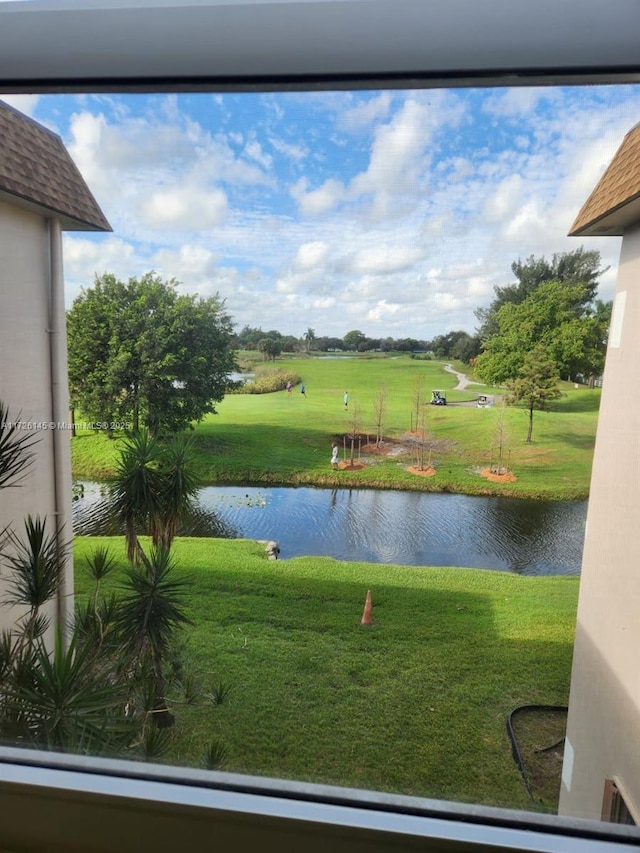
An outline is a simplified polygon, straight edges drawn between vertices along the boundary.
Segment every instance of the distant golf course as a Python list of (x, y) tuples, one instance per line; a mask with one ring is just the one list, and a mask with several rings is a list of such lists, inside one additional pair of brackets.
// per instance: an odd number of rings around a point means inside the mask
[[(528, 413), (520, 407), (501, 407), (500, 397), (506, 390), (473, 384), (463, 391), (453, 390), (459, 381), (441, 362), (413, 359), (407, 355), (370, 355), (325, 357), (282, 357), (274, 362), (255, 361), (255, 372), (285, 372), (298, 378), (290, 393), (285, 390), (262, 394), (229, 393), (217, 406), (217, 411), (195, 426), (194, 440), (202, 481), (207, 484), (306, 485), (419, 490), (547, 499), (587, 498), (601, 390), (561, 382), (564, 395), (549, 412), (534, 412), (533, 442), (525, 444)], [(72, 440), (73, 475), (76, 479), (105, 480), (112, 474), (120, 442), (101, 433), (84, 431)], [(513, 475), (494, 482), (481, 475), (497, 459), (501, 444), (503, 464)], [(433, 406), (429, 403), (433, 389), (445, 391), (448, 406)], [(474, 403), (480, 393), (495, 398), (494, 406), (479, 409)], [(340, 445), (340, 470), (331, 469), (332, 443)], [(474, 380), (468, 366), (454, 362), (453, 368)], [(376, 423), (381, 422), (383, 443), (376, 449)], [(413, 469), (430, 468), (436, 472), (423, 477)], [(376, 403), (383, 399), (382, 419), (376, 413)], [(347, 411), (342, 400), (348, 391)], [(300, 383), (304, 383), (305, 395), (300, 394)]]

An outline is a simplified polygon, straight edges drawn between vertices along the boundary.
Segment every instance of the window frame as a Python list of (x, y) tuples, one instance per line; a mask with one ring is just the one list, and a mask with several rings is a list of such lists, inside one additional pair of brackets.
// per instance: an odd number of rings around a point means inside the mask
[(603, 797), (602, 816), (602, 821), (625, 825), (633, 825), (638, 826), (640, 822), (638, 811), (625, 788), (624, 784), (616, 775), (605, 780)]
[(543, 853), (605, 853), (637, 850), (638, 834), (634, 827), (471, 805), (266, 778), (91, 757), (0, 747), (0, 849), (86, 851), (174, 851), (182, 848), (188, 837), (189, 850), (210, 849), (212, 844), (246, 850), (255, 844), (280, 851), (321, 850), (343, 853), (390, 850), (455, 851), (533, 851)]

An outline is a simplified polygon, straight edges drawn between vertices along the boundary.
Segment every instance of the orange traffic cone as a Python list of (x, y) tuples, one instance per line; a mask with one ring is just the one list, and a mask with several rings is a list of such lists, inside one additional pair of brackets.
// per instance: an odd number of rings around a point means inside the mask
[(373, 624), (372, 613), (372, 603), (371, 592), (372, 591), (368, 590), (366, 597), (364, 609), (361, 621), (361, 625), (369, 625)]

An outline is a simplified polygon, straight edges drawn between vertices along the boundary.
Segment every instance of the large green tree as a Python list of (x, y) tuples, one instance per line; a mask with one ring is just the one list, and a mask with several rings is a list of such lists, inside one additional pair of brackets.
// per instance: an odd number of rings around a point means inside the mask
[(366, 339), (366, 335), (359, 330), (351, 330), (343, 336), (343, 346), (346, 351), (357, 351), (360, 343)]
[(235, 368), (232, 324), (218, 296), (206, 299), (178, 293), (176, 280), (164, 281), (152, 271), (139, 278), (132, 278), (124, 284), (109, 273), (96, 278), (93, 287), (83, 291), (68, 313), (69, 379), (72, 401), (89, 420), (106, 423), (129, 422), (135, 432), (144, 424), (153, 434), (178, 431), (213, 411), (229, 386), (229, 375)]
[(579, 373), (590, 375), (601, 372), (604, 362), (603, 329), (597, 316), (584, 314), (576, 308), (584, 296), (584, 289), (576, 285), (569, 286), (559, 281), (550, 281), (538, 286), (522, 303), (504, 303), (495, 316), (496, 332), (485, 341), (484, 350), (476, 360), (476, 371), (487, 383), (499, 385), (519, 377), (526, 358), (537, 344), (543, 344), (547, 353), (554, 363), (556, 377), (570, 378)]
[(511, 304), (517, 305), (525, 301), (543, 284), (550, 281), (556, 281), (565, 284), (568, 289), (575, 287), (574, 298), (574, 308), (577, 315), (583, 314), (594, 300), (596, 295), (599, 279), (608, 268), (602, 269), (600, 252), (596, 250), (588, 250), (581, 247), (570, 252), (555, 253), (550, 261), (543, 257), (536, 257), (532, 255), (524, 261), (519, 259), (511, 264), (511, 269), (517, 281), (504, 286), (494, 286), (495, 297), (489, 307), (477, 309), (476, 316), (480, 322), (479, 335), (483, 342), (498, 331), (497, 320), (499, 312), (504, 305)]
[(282, 353), (282, 339), (279, 337), (264, 337), (258, 343), (258, 349), (263, 355), (263, 359), (266, 361), (270, 360), (273, 361)]

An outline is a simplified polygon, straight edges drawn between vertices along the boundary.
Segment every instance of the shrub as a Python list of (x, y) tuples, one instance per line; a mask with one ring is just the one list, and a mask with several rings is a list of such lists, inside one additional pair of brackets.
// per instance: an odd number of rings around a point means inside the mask
[(256, 368), (254, 381), (245, 383), (238, 389), (237, 393), (250, 394), (260, 394), (271, 393), (285, 390), (288, 382), (295, 386), (301, 382), (301, 377), (291, 371), (280, 368)]

